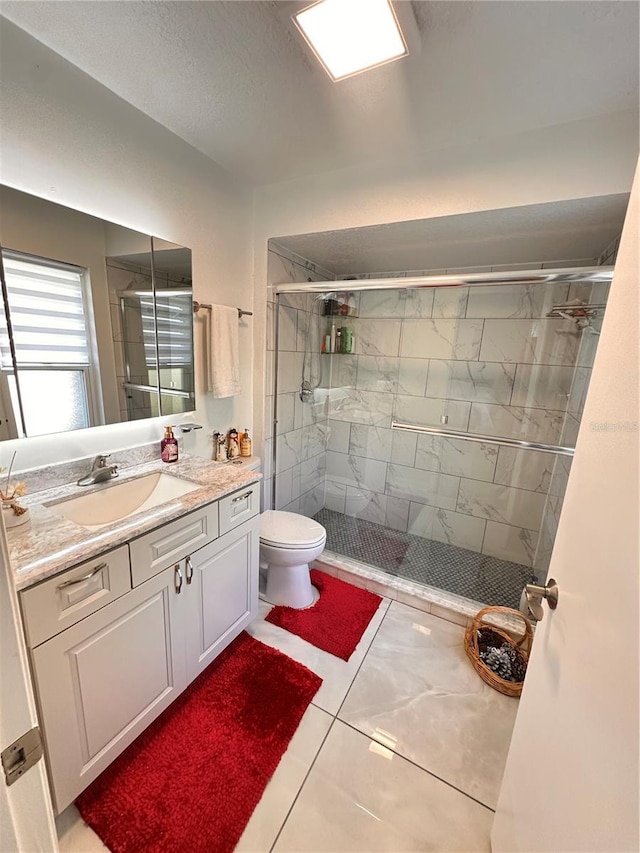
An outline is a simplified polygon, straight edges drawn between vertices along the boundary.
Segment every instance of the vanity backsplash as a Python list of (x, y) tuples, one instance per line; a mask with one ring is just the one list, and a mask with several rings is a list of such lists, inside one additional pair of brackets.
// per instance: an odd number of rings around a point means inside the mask
[[(75, 482), (88, 473), (96, 454), (86, 457), (57, 464), (28, 470), (20, 470), (20, 461), (18, 457), (12, 477), (26, 484), (27, 488), (27, 495), (31, 496), (39, 492)], [(111, 451), (109, 460), (111, 464), (116, 464), (120, 470), (136, 465), (159, 459), (159, 442), (155, 441), (137, 447)]]

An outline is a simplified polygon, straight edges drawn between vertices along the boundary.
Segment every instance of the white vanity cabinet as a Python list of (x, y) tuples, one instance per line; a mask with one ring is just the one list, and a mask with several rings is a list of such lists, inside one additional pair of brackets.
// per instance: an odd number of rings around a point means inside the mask
[(172, 567), (33, 649), (31, 653), (53, 797), (57, 812), (61, 811), (177, 697), (187, 684), (183, 642), (185, 613), (176, 590), (176, 573)]
[[(51, 578), (20, 593), (54, 802), (58, 814), (114, 760), (255, 617), (258, 607), (258, 552), (259, 546), (258, 487), (257, 483), (156, 529), (106, 555)], [(220, 506), (224, 501), (223, 524), (219, 523)]]

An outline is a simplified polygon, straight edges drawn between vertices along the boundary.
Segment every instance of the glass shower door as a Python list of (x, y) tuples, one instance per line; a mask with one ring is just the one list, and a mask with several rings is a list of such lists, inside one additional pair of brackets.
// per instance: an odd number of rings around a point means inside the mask
[(349, 320), (354, 342), (353, 351), (326, 355), (328, 380), (328, 428), (324, 508), (314, 516), (328, 529), (328, 549), (400, 576), (484, 603), (517, 605), (522, 586), (534, 576), (545, 577), (594, 356), (603, 308), (591, 311), (583, 306), (606, 303), (606, 284), (535, 284), (360, 291), (356, 295), (356, 308)]

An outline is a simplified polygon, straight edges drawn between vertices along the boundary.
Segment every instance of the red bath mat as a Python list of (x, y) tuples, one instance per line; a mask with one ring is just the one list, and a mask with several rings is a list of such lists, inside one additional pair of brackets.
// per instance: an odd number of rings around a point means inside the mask
[(84, 819), (113, 853), (225, 853), (234, 849), (301, 719), (323, 679), (276, 650), (242, 633), (144, 733), (79, 796), (76, 805)]
[(382, 600), (380, 596), (347, 583), (317, 570), (311, 570), (311, 581), (320, 593), (320, 598), (313, 606), (302, 610), (276, 605), (267, 615), (266, 620), (300, 637), (319, 648), (347, 661), (355, 650), (363, 634)]

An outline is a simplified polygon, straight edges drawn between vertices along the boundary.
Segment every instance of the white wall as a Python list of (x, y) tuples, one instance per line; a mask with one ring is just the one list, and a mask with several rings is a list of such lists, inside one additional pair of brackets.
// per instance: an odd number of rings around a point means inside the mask
[[(1, 144), (0, 182), (119, 224), (192, 248), (194, 296), (198, 301), (224, 303), (252, 310), (251, 259), (251, 193), (213, 162), (7, 21), (3, 21), (0, 36), (2, 91), (0, 104)], [(0, 444), (0, 464), (4, 464), (15, 448), (18, 452), (17, 469), (65, 460), (160, 439), (162, 432), (158, 421), (102, 427), (61, 435)], [(252, 324), (250, 318), (240, 325), (242, 396), (217, 401), (203, 394), (201, 362), (197, 364), (196, 387), (198, 409), (194, 418), (206, 428), (185, 437), (185, 449), (209, 457), (211, 429), (252, 426)], [(202, 352), (202, 323), (196, 323), (196, 351)]]
[[(498, 140), (474, 141), (444, 151), (430, 152), (419, 160), (332, 172), (259, 188), (256, 193), (254, 270), (256, 311), (260, 311), (260, 323), (256, 323), (256, 360), (258, 377), (266, 375), (261, 360), (266, 346), (263, 338), (268, 238), (449, 215), (617, 193), (630, 192), (636, 160), (638, 143), (637, 112), (626, 111), (556, 126)], [(258, 414), (264, 396), (259, 387), (255, 387), (255, 425), (263, 423)]]

